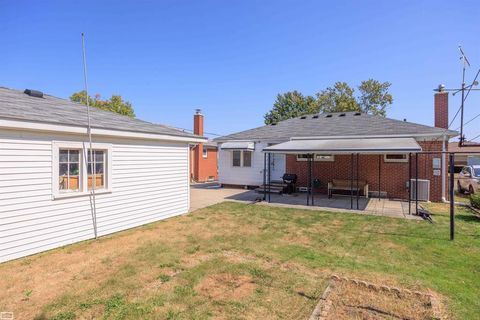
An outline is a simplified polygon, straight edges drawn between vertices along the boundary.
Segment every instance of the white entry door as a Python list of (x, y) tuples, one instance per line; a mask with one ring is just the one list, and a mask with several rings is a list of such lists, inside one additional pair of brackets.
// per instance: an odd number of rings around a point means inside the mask
[(282, 180), (283, 175), (285, 174), (286, 162), (286, 158), (284, 154), (272, 154), (271, 157), (270, 164), (271, 176), (271, 180)]

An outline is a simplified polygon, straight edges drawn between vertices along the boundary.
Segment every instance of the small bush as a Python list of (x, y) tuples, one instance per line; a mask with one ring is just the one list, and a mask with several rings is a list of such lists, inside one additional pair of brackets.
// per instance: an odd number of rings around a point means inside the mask
[(172, 277), (166, 274), (160, 274), (158, 277), (159, 280), (164, 283), (169, 281), (171, 278)]
[(471, 206), (475, 208), (480, 209), (480, 193), (475, 193), (470, 196), (470, 202)]

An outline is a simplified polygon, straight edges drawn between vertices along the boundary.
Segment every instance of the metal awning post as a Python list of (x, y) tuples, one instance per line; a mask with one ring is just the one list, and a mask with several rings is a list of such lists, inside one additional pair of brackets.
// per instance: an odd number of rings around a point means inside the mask
[(311, 202), (312, 206), (314, 206), (314, 202), (313, 185), (313, 170), (314, 158), (314, 154), (312, 154), (312, 157), (310, 163), (310, 186), (311, 198)]
[(271, 183), (271, 153), (268, 153), (268, 201), (270, 204), (271, 200), (271, 191), (270, 187)]
[(311, 177), (310, 174), (311, 174), (310, 167), (311, 163), (310, 162), (310, 154), (307, 154), (307, 159), (308, 165), (307, 169), (308, 173), (307, 180), (307, 206), (311, 205), (310, 204), (310, 193), (309, 189)]
[(449, 166), (450, 167), (449, 171), (449, 179), (450, 209), (450, 240), (454, 240), (455, 234), (455, 214), (454, 193), (454, 167), (455, 153), (450, 153), (449, 158), (450, 163)]
[(378, 158), (378, 201), (380, 201), (381, 189), (381, 163), (382, 155), (379, 155)]
[(357, 191), (356, 200), (356, 207), (358, 211), (359, 209), (359, 153), (357, 153), (356, 156), (356, 187)]
[(354, 166), (353, 162), (354, 158), (354, 154), (352, 152), (351, 157), (351, 166), (350, 175), (351, 179), (350, 180), (350, 197), (351, 209), (353, 209), (353, 172)]
[(266, 201), (266, 181), (267, 167), (266, 169), (267, 163), (267, 155), (268, 154), (264, 153), (264, 162), (263, 179), (263, 201)]
[(415, 160), (415, 214), (418, 215), (418, 153), (416, 153)]
[(412, 157), (412, 153), (409, 153), (409, 169), (408, 186), (408, 214), (411, 215), (411, 193), (412, 185), (411, 181), (412, 171), (412, 163), (411, 165)]

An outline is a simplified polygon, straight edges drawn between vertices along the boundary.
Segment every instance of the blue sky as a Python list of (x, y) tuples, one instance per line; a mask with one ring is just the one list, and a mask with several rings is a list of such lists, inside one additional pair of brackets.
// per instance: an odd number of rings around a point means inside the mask
[[(394, 103), (387, 113), (389, 117), (433, 125), (433, 90), (440, 82), (450, 87), (459, 87), (461, 80), (461, 67), (457, 46), (462, 44), (472, 63), (472, 68), (467, 71), (467, 79), (471, 80), (480, 66), (480, 3), (476, 1), (180, 1), (0, 1), (0, 17), (1, 61), (0, 86), (22, 89), (31, 88), (64, 98), (83, 88), (80, 33), (86, 33), (90, 91), (108, 97), (112, 94), (119, 94), (132, 103), (139, 118), (184, 128), (191, 128), (194, 108), (202, 108), (207, 132), (226, 134), (262, 125), (264, 115), (271, 107), (278, 93), (296, 89), (306, 94), (313, 94), (340, 80), (356, 86), (362, 80), (370, 78), (391, 82)], [(473, 92), (466, 103), (465, 116), (466, 121), (480, 112), (480, 92)], [(467, 139), (480, 133), (480, 117), (466, 127)], [(461, 102), (458, 94), (450, 99), (450, 115), (454, 114)]]

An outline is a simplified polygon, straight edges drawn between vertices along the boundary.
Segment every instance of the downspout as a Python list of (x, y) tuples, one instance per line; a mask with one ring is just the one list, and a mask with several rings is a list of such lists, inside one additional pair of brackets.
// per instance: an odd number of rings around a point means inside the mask
[(447, 203), (448, 203), (447, 199), (446, 198), (446, 152), (447, 146), (446, 148), (447, 139), (446, 135), (443, 136), (442, 153), (442, 172), (441, 176), (442, 180), (442, 202)]

